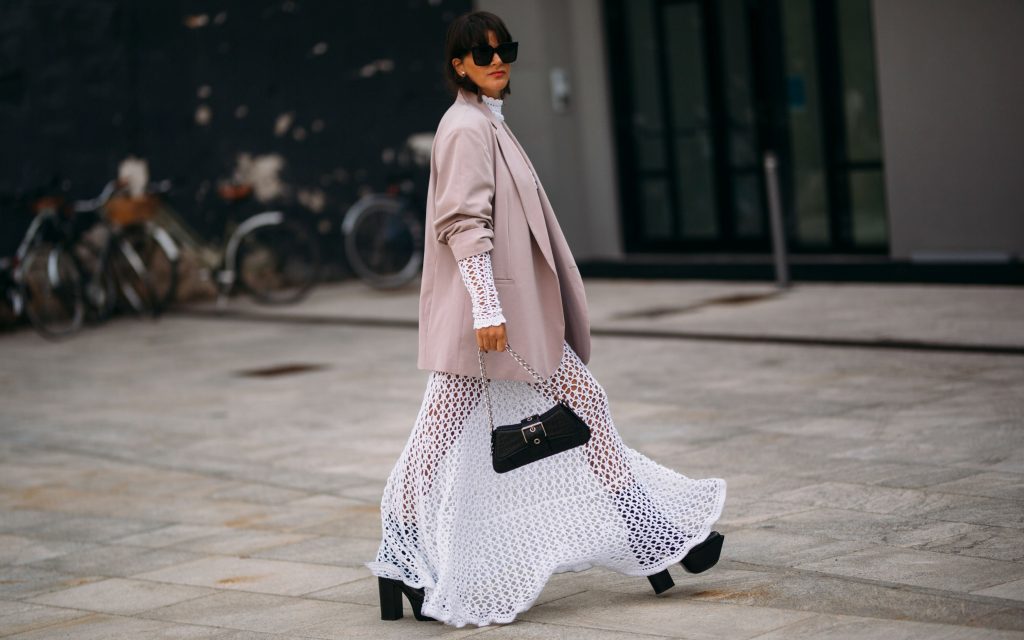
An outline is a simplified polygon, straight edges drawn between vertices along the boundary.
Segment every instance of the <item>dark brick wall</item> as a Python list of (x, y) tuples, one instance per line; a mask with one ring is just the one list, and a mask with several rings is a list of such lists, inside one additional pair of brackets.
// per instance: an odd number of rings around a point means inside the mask
[[(342, 213), (364, 189), (382, 189), (396, 173), (391, 157), (412, 133), (432, 130), (451, 100), (441, 81), (443, 38), (448, 21), (472, 7), (469, 0), (280, 1), (224, 0), (217, 2), (154, 0), (0, 0), (0, 198), (54, 184), (73, 197), (91, 197), (116, 173), (118, 162), (130, 153), (147, 159), (152, 179), (173, 178), (177, 208), (201, 230), (215, 236), (224, 224), (211, 188), (233, 172), (238, 154), (279, 154), (284, 161), (282, 201), (318, 218), (328, 253), (339, 251), (334, 240)], [(27, 224), (27, 215), (6, 207), (0, 220), (1, 251), (8, 254)], [(299, 192), (323, 197), (323, 210), (315, 214), (298, 203)]]

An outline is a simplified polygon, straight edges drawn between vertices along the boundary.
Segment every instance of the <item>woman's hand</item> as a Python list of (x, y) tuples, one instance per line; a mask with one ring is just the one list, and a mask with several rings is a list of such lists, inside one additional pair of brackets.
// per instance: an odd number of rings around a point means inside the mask
[(479, 348), (485, 351), (495, 350), (498, 351), (504, 351), (507, 343), (505, 324), (494, 326), (482, 327), (476, 330), (476, 336)]

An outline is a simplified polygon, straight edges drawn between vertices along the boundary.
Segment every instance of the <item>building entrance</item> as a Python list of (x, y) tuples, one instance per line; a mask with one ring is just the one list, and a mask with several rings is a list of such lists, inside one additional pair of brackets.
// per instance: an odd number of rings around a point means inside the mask
[(870, 0), (607, 0), (604, 5), (610, 54), (626, 252), (762, 252), (771, 249), (761, 160), (766, 150), (779, 155), (784, 214), (790, 248), (797, 252), (884, 253), (888, 248)]

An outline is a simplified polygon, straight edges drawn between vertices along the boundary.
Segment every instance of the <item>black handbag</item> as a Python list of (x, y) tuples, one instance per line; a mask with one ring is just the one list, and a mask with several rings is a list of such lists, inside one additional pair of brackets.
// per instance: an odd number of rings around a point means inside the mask
[[(585, 444), (591, 437), (591, 429), (569, 406), (564, 394), (553, 394), (556, 403), (545, 412), (524, 418), (518, 423), (494, 427), (493, 411), (489, 391), (490, 386), (483, 362), (483, 350), (478, 350), (481, 384), (486, 395), (491, 432), (492, 466), (497, 473), (503, 473), (535, 461)], [(506, 343), (506, 349), (537, 381), (541, 387), (547, 386), (545, 381)]]

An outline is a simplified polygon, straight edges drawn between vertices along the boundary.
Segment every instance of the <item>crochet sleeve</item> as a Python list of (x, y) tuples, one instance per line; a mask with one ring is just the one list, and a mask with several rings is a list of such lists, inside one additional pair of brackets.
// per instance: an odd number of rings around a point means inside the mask
[(506, 322), (502, 312), (497, 292), (494, 283), (490, 252), (486, 251), (462, 258), (457, 261), (462, 278), (471, 298), (472, 304), (473, 326), (474, 330), (484, 327), (501, 325)]

